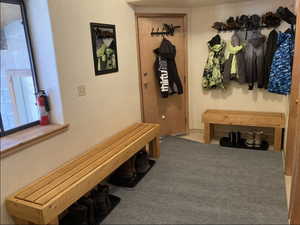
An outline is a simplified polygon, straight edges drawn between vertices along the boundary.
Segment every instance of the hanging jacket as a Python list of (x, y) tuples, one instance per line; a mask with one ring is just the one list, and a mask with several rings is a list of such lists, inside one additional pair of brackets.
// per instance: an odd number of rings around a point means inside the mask
[(223, 82), (223, 78), (222, 74), (224, 70), (224, 65), (225, 59), (224, 52), (226, 44), (223, 40), (219, 40), (217, 41), (215, 40), (217, 36), (216, 35), (213, 39), (208, 42), (209, 55), (206, 63), (203, 75), (202, 84), (203, 88), (211, 89), (214, 88), (224, 88)]
[(246, 66), (246, 80), (249, 86), (249, 90), (253, 90), (255, 82), (257, 82), (258, 86), (258, 88), (263, 88), (264, 86), (265, 67), (264, 54), (264, 45), (266, 38), (266, 37), (256, 30), (252, 31), (249, 31), (247, 35), (248, 38), (245, 52)]
[(183, 88), (178, 72), (175, 60), (176, 54), (176, 47), (168, 40), (164, 38), (159, 48), (154, 50), (155, 53), (157, 57), (154, 66), (155, 71), (157, 79), (159, 83), (161, 95), (163, 98), (167, 98), (169, 95), (178, 94), (183, 94)]
[(232, 41), (228, 43), (226, 51), (226, 58), (223, 76), (224, 78), (224, 83), (228, 83), (231, 80), (235, 80), (239, 81), (240, 84), (246, 83), (246, 68), (245, 57), (244, 46), (241, 42), (239, 36), (235, 33), (232, 37)]
[(284, 33), (280, 32), (278, 36), (277, 47), (278, 47), (275, 53), (272, 64), (271, 69), (269, 81), (269, 85), (268, 89), (270, 92), (284, 95), (288, 95), (291, 91), (292, 71), (292, 66), (295, 42), (294, 36), (293, 32), (286, 32)]
[(268, 89), (269, 79), (272, 64), (274, 55), (277, 49), (277, 45), (278, 35), (277, 31), (274, 28), (270, 33), (267, 42), (265, 56), (265, 70), (264, 85), (265, 89)]

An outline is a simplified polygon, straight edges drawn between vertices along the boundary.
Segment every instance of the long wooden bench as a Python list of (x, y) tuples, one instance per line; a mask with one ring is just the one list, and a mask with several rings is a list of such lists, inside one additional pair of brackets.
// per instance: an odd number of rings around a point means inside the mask
[(202, 119), (204, 123), (205, 127), (204, 132), (204, 143), (209, 144), (214, 135), (213, 130), (214, 132), (214, 124), (227, 125), (247, 126), (256, 127), (267, 127), (274, 128), (275, 132), (274, 133), (274, 151), (281, 151), (282, 147), (282, 132), (285, 125), (285, 115), (282, 113), (262, 112), (242, 111), (220, 110), (207, 110), (203, 115)]
[(81, 155), (45, 176), (41, 178), (7, 198), (6, 203), (7, 209), (9, 213), (14, 219), (17, 224), (58, 224), (58, 216), (66, 209), (108, 176), (116, 169), (135, 154), (142, 148), (149, 144), (150, 157), (157, 158), (160, 156), (159, 132), (160, 126), (156, 124), (137, 123), (122, 131), (100, 144), (94, 147), (89, 151)]

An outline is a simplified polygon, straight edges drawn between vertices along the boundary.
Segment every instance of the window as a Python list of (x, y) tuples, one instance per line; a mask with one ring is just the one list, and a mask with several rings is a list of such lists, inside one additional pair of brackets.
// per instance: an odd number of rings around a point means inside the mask
[(38, 87), (36, 79), (28, 28), (25, 9), (23, 0), (0, 0), (0, 25), (1, 23), (0, 32), (1, 36), (0, 49), (1, 68), (0, 81), (0, 127), (1, 131), (0, 135), (4, 136), (12, 133), (38, 124), (39, 116), (39, 112), (36, 103), (36, 99), (35, 95), (38, 91)]

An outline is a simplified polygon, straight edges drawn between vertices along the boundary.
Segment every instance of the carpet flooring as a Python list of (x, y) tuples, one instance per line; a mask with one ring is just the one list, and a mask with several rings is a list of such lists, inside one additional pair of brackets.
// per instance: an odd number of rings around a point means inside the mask
[(286, 198), (282, 165), (282, 157), (281, 153), (222, 148), (217, 145), (206, 145), (195, 142), (174, 137), (167, 137), (161, 144), (161, 157), (153, 168), (139, 184), (134, 189), (112, 187), (112, 193), (119, 196), (122, 200), (118, 207), (107, 217), (103, 224), (287, 224), (288, 220)]

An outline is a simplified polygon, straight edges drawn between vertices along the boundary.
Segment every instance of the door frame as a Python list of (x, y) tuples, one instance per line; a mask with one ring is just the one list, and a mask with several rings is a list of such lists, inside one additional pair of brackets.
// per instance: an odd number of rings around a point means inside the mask
[[(300, 87), (299, 89), (300, 81), (300, 65), (294, 60), (293, 68), (292, 75), (293, 79), (292, 80), (292, 89), (290, 99), (289, 115), (288, 128), (288, 133), (286, 146), (285, 159), (285, 175), (292, 176), (293, 172), (294, 163), (296, 154), (296, 147), (297, 137), (296, 135), (297, 113), (299, 117), (299, 113), (297, 110), (299, 103), (300, 99)], [(296, 29), (295, 46), (294, 59), (300, 58), (300, 32)], [(295, 28), (300, 28), (300, 21), (299, 14), (300, 12), (299, 1), (296, 1), (295, 10), (297, 17), (297, 23)]]
[(175, 13), (137, 13), (135, 14), (136, 26), (136, 33), (137, 49), (138, 55), (137, 53), (138, 61), (139, 82), (140, 100), (141, 116), (143, 123), (144, 121), (144, 112), (143, 91), (142, 76), (140, 55), (141, 55), (140, 51), (139, 36), (140, 38), (139, 32), (139, 28), (138, 19), (141, 18), (145, 17), (149, 18), (166, 17), (176, 17), (183, 18), (184, 22), (184, 34), (185, 32), (184, 38), (185, 46), (184, 44), (185, 55), (185, 59), (184, 66), (185, 74), (183, 82), (184, 84), (184, 90), (186, 91), (185, 96), (185, 111), (186, 113), (185, 118), (186, 122), (185, 133), (188, 134), (189, 132), (189, 78), (189, 74), (188, 53), (188, 19), (188, 15), (185, 13), (173, 14)]
[[(295, 50), (294, 62), (293, 71), (293, 76), (292, 95), (290, 101), (290, 109), (292, 113), (292, 118), (290, 118), (289, 130), (288, 133), (289, 137), (286, 149), (285, 168), (286, 175), (292, 176), (291, 190), (290, 195), (289, 214), (290, 224), (300, 224), (300, 100), (299, 102), (300, 94), (300, 87), (299, 89), (300, 81), (300, 67), (298, 63), (296, 63), (296, 59), (300, 58), (300, 33), (298, 28), (296, 34), (295, 43), (296, 41)], [(299, 1), (296, 1), (296, 5), (297, 23), (296, 27), (299, 28), (300, 26), (300, 17), (299, 19), (300, 10)]]
[(297, 108), (298, 115), (297, 122), (296, 138), (298, 137), (295, 148), (294, 155), (293, 165), (291, 190), (290, 199), (289, 212), (290, 224), (300, 224), (300, 138), (299, 140), (300, 134), (300, 105), (298, 105)]

